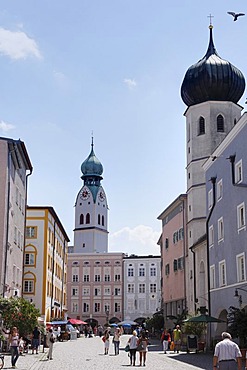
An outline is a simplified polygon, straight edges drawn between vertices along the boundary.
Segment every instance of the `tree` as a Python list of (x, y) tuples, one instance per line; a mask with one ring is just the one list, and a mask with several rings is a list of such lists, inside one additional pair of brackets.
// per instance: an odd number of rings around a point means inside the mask
[(16, 298), (0, 298), (0, 312), (3, 320), (3, 324), (6, 328), (10, 329), (15, 325), (18, 329), (21, 336), (25, 336), (33, 331), (34, 327), (38, 325), (38, 318), (40, 315), (40, 311), (33, 304), (26, 300), (22, 298), (14, 297)]
[(232, 336), (232, 337), (237, 338), (238, 336), (239, 340), (239, 344), (241, 348), (246, 348), (247, 346), (247, 313), (244, 309), (240, 309), (233, 306), (231, 306), (230, 308), (229, 306), (228, 321), (228, 329)]

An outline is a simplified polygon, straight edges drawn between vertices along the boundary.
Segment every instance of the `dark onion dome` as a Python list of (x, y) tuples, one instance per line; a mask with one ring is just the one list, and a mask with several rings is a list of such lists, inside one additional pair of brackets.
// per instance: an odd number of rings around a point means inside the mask
[(197, 104), (211, 100), (216, 101), (230, 101), (234, 103), (237, 103), (244, 93), (245, 87), (245, 80), (242, 72), (229, 62), (223, 59), (218, 55), (214, 45), (212, 32), (213, 26), (209, 25), (210, 33), (210, 37), (208, 49), (204, 57), (188, 69), (185, 75), (181, 88), (181, 95), (182, 99), (187, 106), (191, 106)]
[(101, 177), (101, 176), (103, 172), (103, 167), (101, 163), (96, 156), (93, 149), (93, 140), (92, 138), (91, 151), (89, 155), (86, 160), (82, 163), (81, 168), (81, 172), (82, 172), (84, 176), (82, 178), (89, 176), (92, 176)]

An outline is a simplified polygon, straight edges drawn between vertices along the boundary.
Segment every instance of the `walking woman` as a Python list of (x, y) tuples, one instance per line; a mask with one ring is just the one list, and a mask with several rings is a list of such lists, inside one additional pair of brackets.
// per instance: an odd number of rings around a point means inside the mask
[(49, 348), (47, 356), (48, 361), (50, 358), (50, 360), (54, 359), (52, 358), (53, 350), (53, 345), (55, 341), (55, 337), (53, 333), (53, 329), (51, 328), (50, 328), (47, 335), (47, 344)]
[(148, 339), (144, 330), (143, 332), (142, 330), (141, 335), (138, 341), (137, 350), (139, 351), (140, 365), (141, 367), (143, 362), (143, 366), (146, 366), (146, 358), (148, 343)]
[(170, 334), (166, 328), (165, 328), (161, 336), (161, 342), (163, 346), (163, 350), (166, 355), (166, 353), (169, 347), (169, 342), (170, 344), (171, 340)]
[(11, 352), (11, 360), (12, 368), (16, 368), (16, 363), (19, 356), (19, 334), (17, 328), (18, 327), (13, 327), (10, 334), (9, 339), (10, 348)]
[(109, 329), (107, 328), (104, 333), (104, 337), (103, 335), (104, 341), (104, 347), (105, 353), (103, 354), (107, 355), (109, 353), (110, 337)]
[(131, 365), (135, 366), (136, 358), (137, 344), (138, 340), (137, 335), (137, 333), (134, 329), (133, 334), (129, 339), (128, 341), (130, 348), (130, 365)]
[(120, 328), (116, 328), (114, 335), (113, 340), (115, 355), (118, 355), (119, 353), (120, 338), (121, 334)]

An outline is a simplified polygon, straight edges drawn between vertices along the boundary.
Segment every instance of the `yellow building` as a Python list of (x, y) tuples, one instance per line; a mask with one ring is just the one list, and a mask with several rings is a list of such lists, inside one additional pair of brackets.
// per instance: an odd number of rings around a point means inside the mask
[(53, 318), (63, 318), (67, 311), (66, 303), (67, 297), (66, 289), (67, 275), (67, 251), (69, 239), (53, 207), (32, 206), (28, 206), (27, 210), (25, 243), (23, 277), (23, 298), (33, 302), (40, 311), (41, 315), (45, 322), (49, 321)]

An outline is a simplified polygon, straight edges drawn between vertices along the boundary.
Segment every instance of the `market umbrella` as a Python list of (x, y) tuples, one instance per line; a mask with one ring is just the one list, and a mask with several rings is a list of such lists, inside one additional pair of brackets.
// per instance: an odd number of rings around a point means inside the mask
[(123, 326), (129, 326), (129, 327), (133, 325), (134, 326), (138, 325), (139, 324), (134, 321), (129, 320), (125, 320), (120, 322), (119, 321), (118, 325)]
[(73, 325), (79, 325), (83, 324), (86, 325), (87, 323), (81, 320), (77, 319), (71, 319), (67, 320)]
[(119, 326), (115, 323), (110, 324), (111, 327), (117, 327)]
[(184, 320), (184, 322), (188, 322), (209, 323), (221, 323), (225, 322), (225, 321), (212, 316), (207, 315), (203, 314), (201, 315), (192, 317), (188, 319)]

